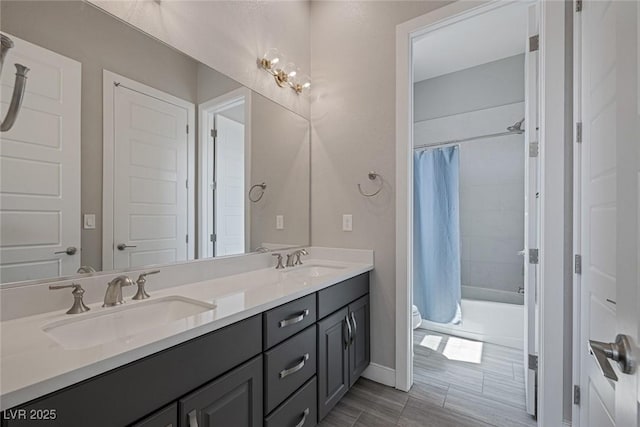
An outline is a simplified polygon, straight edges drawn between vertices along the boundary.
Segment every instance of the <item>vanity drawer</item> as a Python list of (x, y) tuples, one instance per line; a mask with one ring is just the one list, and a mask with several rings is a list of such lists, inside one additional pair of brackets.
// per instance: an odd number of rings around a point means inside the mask
[(270, 415), (265, 418), (264, 427), (312, 427), (317, 425), (317, 381), (315, 376), (297, 391)]
[(263, 318), (264, 338), (263, 336), (264, 350), (268, 349), (301, 331), (316, 322), (316, 295), (314, 293), (270, 310), (264, 313)]
[(265, 372), (265, 414), (269, 413), (285, 400), (288, 396), (316, 374), (316, 326), (313, 325), (302, 332), (264, 353)]
[(353, 301), (365, 295), (369, 292), (369, 273), (367, 272), (339, 283), (328, 288), (322, 290), (318, 292), (317, 302), (318, 306), (318, 319), (322, 319)]

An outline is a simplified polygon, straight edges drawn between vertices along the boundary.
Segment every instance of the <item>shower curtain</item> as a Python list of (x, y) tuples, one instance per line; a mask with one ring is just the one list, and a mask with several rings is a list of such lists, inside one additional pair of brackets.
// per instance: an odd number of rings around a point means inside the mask
[(420, 311), (423, 319), (441, 323), (458, 323), (460, 319), (461, 277), (459, 199), (459, 146), (419, 150), (414, 153), (414, 244), (414, 303)]

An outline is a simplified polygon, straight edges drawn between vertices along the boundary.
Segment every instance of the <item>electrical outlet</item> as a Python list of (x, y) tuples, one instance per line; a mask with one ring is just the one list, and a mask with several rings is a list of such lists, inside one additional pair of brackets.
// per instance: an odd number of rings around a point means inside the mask
[(353, 219), (351, 214), (344, 214), (343, 216), (342, 227), (343, 231), (349, 231), (349, 232), (353, 230)]
[(96, 225), (95, 221), (96, 219), (95, 214), (84, 214), (84, 229), (95, 229)]
[(282, 215), (277, 215), (276, 218), (276, 228), (277, 230), (281, 230), (284, 229), (284, 216)]

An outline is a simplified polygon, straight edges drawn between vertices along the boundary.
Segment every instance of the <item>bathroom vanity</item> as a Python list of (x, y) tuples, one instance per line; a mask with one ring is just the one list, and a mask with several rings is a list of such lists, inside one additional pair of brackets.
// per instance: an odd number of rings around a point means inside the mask
[[(362, 374), (370, 361), (369, 264), (311, 260), (308, 265), (277, 271), (273, 268), (157, 291), (145, 302), (128, 301), (121, 307), (97, 307), (85, 313), (72, 315), (61, 314), (32, 316), (32, 320), (18, 319), (2, 323), (3, 333), (32, 333), (26, 344), (41, 348), (39, 360), (50, 367), (37, 367), (30, 373), (28, 357), (21, 364), (16, 357), (19, 345), (2, 351), (3, 373), (18, 367), (23, 371), (22, 389), (4, 396), (12, 400), (40, 391), (35, 377), (49, 370), (47, 381), (67, 386), (11, 407), (3, 406), (3, 426), (153, 426), (313, 426), (328, 413)], [(99, 343), (52, 333), (52, 328), (88, 322), (117, 310), (125, 317), (124, 305), (130, 313), (154, 303), (170, 311), (186, 310), (179, 305), (165, 306), (166, 301), (198, 301), (209, 304), (213, 308), (135, 335), (120, 334), (117, 341)], [(238, 290), (245, 300), (241, 305), (228, 298), (228, 284), (264, 276), (266, 282)], [(74, 357), (79, 361), (86, 357), (98, 357), (86, 366), (64, 371)], [(109, 363), (109, 359), (122, 364), (100, 373)], [(173, 345), (176, 340), (204, 331), (206, 332)], [(161, 351), (144, 350), (155, 346), (166, 345)], [(134, 355), (150, 353), (138, 358)]]

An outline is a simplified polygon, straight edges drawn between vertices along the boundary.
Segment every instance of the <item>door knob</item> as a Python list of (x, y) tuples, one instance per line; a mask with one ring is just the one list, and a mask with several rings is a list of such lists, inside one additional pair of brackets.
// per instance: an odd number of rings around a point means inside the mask
[(606, 343), (593, 340), (589, 340), (589, 349), (591, 354), (595, 357), (597, 365), (605, 377), (616, 382), (618, 378), (608, 359), (617, 362), (621, 371), (626, 374), (631, 374), (635, 371), (636, 365), (631, 353), (632, 351), (631, 343), (627, 335), (618, 334), (614, 343)]
[(77, 252), (77, 248), (73, 246), (71, 246), (62, 251), (54, 252), (54, 254), (60, 254), (75, 255)]
[(123, 243), (117, 245), (117, 249), (122, 251), (126, 249), (127, 248), (134, 248), (138, 246), (134, 245), (127, 245)]

